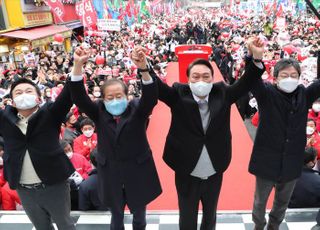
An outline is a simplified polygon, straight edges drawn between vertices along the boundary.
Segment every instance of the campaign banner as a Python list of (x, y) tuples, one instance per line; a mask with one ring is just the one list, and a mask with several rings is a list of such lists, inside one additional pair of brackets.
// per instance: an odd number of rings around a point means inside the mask
[(98, 18), (97, 23), (98, 30), (103, 31), (120, 31), (121, 27), (121, 21), (117, 19), (99, 19)]
[(97, 20), (96, 11), (95, 13), (94, 7), (91, 0), (84, 0), (80, 2), (77, 2), (76, 5), (76, 12), (80, 19), (84, 27), (89, 28), (94, 28), (96, 24)]
[(61, 1), (57, 0), (44, 0), (44, 2), (45, 2), (47, 6), (49, 6), (52, 11), (60, 20), (60, 21), (64, 21), (62, 20), (64, 15), (65, 15), (65, 12), (63, 4), (62, 5)]

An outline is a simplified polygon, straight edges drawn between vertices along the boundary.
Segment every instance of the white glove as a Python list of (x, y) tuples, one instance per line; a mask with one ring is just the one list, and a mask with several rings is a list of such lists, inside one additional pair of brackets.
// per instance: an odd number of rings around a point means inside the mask
[(77, 186), (79, 186), (82, 181), (83, 181), (83, 177), (76, 171), (68, 178), (74, 181)]

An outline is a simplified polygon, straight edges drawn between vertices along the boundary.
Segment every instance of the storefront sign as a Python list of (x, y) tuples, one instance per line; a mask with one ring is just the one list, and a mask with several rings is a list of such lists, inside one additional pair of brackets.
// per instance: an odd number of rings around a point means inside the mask
[(82, 2), (78, 2), (76, 5), (76, 11), (84, 27), (90, 28), (94, 28), (96, 24), (97, 18), (96, 13), (95, 11), (92, 3), (91, 0), (83, 0)]
[(52, 17), (51, 12), (39, 12), (35, 13), (24, 13), (23, 15), (25, 26), (26, 27), (30, 27), (43, 25), (52, 24), (53, 22), (53, 21)]
[(120, 20), (114, 19), (98, 19), (97, 26), (98, 26), (98, 30), (107, 31), (120, 31), (121, 27), (121, 23)]
[[(34, 48), (47, 45), (51, 42), (55, 41), (54, 40), (53, 36), (49, 36), (47, 37), (35, 40), (34, 39), (31, 43), (32, 48)], [(71, 31), (67, 31), (60, 34), (62, 34), (64, 38), (68, 38), (72, 36), (72, 31), (70, 30)]]

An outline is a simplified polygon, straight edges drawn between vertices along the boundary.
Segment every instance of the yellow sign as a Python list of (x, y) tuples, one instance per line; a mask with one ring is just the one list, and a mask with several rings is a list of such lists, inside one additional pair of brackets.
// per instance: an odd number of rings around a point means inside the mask
[(52, 17), (51, 12), (34, 12), (32, 13), (23, 13), (23, 15), (25, 27), (31, 27), (45, 25), (54, 23)]

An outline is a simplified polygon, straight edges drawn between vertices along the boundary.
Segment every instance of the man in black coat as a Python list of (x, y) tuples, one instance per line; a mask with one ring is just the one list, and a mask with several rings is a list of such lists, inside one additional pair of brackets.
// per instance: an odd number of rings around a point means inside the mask
[(37, 85), (27, 79), (21, 78), (12, 84), (11, 88), (10, 95), (13, 100), (13, 106), (6, 106), (5, 110), (0, 110), (0, 132), (3, 135), (5, 152), (3, 156), (4, 166), (4, 175), (9, 184), (12, 189), (16, 189), (21, 200), (26, 213), (36, 229), (46, 230), (53, 229), (52, 220), (56, 223), (59, 229), (74, 230), (75, 226), (70, 216), (70, 189), (67, 179), (75, 170), (68, 158), (60, 146), (59, 137), (61, 125), (72, 105), (71, 97), (68, 90), (68, 86), (65, 86), (63, 90), (54, 103), (47, 103), (41, 107), (41, 93)]
[(98, 185), (97, 164), (96, 157), (97, 153), (97, 149), (95, 149), (90, 155), (90, 159), (92, 166), (93, 170), (89, 173), (89, 177), (80, 184), (79, 189), (79, 210), (83, 211), (92, 210), (99, 210), (104, 211), (108, 210), (108, 208), (102, 205), (102, 203), (99, 198), (98, 193)]
[[(264, 71), (264, 67), (261, 63), (257, 64), (253, 62), (248, 66), (244, 75), (238, 82), (231, 86), (221, 82), (213, 84), (213, 68), (207, 60), (199, 59), (189, 65), (187, 73), (190, 84), (183, 84), (175, 83), (172, 88), (158, 80), (159, 92), (159, 99), (165, 103), (170, 107), (172, 116), (171, 125), (166, 141), (163, 158), (167, 165), (175, 171), (175, 180), (179, 204), (180, 218), (179, 222), (180, 230), (193, 230), (197, 229), (198, 207), (200, 200), (203, 206), (203, 217), (201, 225), (201, 230), (210, 230), (215, 229), (216, 221), (216, 210), (224, 171), (228, 168), (231, 158), (231, 144), (230, 115), (231, 105), (249, 91), (254, 82), (260, 78)], [(257, 38), (249, 44), (254, 50), (255, 59), (262, 59), (264, 48), (263, 42)]]
[(133, 52), (132, 59), (139, 69), (142, 75), (142, 95), (141, 99), (135, 99), (129, 102), (127, 101), (128, 91), (126, 85), (121, 81), (114, 79), (106, 81), (102, 88), (103, 100), (93, 103), (86, 93), (82, 78), (82, 66), (88, 59), (88, 52), (80, 48), (74, 53), (74, 65), (70, 85), (72, 97), (76, 105), (92, 119), (96, 125), (98, 140), (98, 147), (97, 162), (99, 193), (102, 203), (110, 208), (112, 213), (111, 226), (111, 230), (120, 230), (124, 229), (124, 209), (127, 204), (133, 215), (133, 230), (140, 230), (145, 229), (146, 225), (146, 205), (160, 195), (162, 191), (151, 150), (147, 140), (146, 131), (146, 123), (154, 107), (157, 103), (158, 96), (158, 92), (156, 79), (150, 77), (145, 55), (140, 48), (136, 48)]
[(289, 203), (289, 208), (301, 208), (320, 207), (320, 178), (319, 171), (312, 170), (317, 162), (317, 151), (312, 147), (310, 147), (305, 150), (304, 157), (304, 164), (301, 175), (297, 181)]
[(293, 59), (282, 59), (275, 65), (274, 74), (276, 80), (274, 85), (268, 83), (264, 83), (261, 79), (255, 82), (252, 92), (257, 101), (259, 109), (259, 123), (249, 167), (249, 172), (256, 176), (256, 185), (253, 211), (252, 215), (256, 230), (262, 230), (266, 224), (265, 214), (266, 204), (273, 187), (275, 187), (275, 197), (272, 210), (269, 215), (268, 230), (279, 229), (279, 225), (283, 221), (288, 204), (297, 179), (301, 174), (305, 148), (306, 144), (306, 126), (308, 110), (316, 99), (320, 96), (320, 81), (318, 80), (306, 88), (302, 85), (299, 85), (299, 79), (301, 72), (299, 63)]

